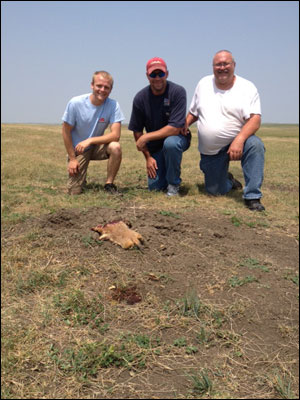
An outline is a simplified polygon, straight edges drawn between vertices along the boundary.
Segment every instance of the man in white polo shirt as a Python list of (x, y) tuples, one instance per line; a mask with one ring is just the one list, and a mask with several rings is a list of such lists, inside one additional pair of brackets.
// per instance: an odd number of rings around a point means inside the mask
[[(105, 71), (96, 71), (93, 76), (91, 84), (92, 93), (87, 94), (74, 97), (69, 102), (62, 118), (63, 122), (62, 133), (64, 142), (68, 156), (68, 171), (69, 175), (68, 184), (68, 193), (73, 195), (80, 194), (86, 181), (87, 170), (90, 160), (104, 160), (108, 159), (106, 183), (104, 187), (105, 191), (112, 193), (116, 192), (117, 189), (113, 182), (118, 172), (120, 166), (122, 155), (120, 144), (121, 122), (125, 119), (117, 101), (109, 98), (113, 85), (113, 79), (111, 75)], [(110, 132), (104, 135), (104, 131), (110, 124)]]
[(232, 189), (241, 189), (242, 185), (228, 171), (230, 161), (241, 160), (245, 183), (243, 194), (245, 204), (250, 210), (261, 211), (265, 209), (260, 200), (262, 194), (260, 189), (263, 181), (264, 171), (264, 154), (265, 150), (262, 140), (255, 135), (261, 124), (261, 113), (260, 98), (257, 90), (253, 83), (234, 74), (236, 64), (230, 51), (221, 50), (213, 57), (213, 75), (207, 76), (200, 80), (195, 91), (186, 120), (186, 129), (197, 120), (198, 136), (198, 147), (201, 155), (200, 168), (205, 174), (205, 187), (207, 192), (214, 195), (224, 195)]

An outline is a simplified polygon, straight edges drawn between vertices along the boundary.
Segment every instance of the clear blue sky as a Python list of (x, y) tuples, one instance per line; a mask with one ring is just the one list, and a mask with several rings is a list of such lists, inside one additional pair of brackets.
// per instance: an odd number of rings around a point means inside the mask
[(90, 84), (93, 71), (106, 70), (113, 75), (115, 83), (111, 96), (119, 102), (126, 118), (125, 123), (129, 121), (133, 97), (142, 88), (148, 84), (145, 74), (145, 66), (148, 59), (157, 56), (164, 58), (169, 68), (169, 79), (185, 87), (187, 91), (188, 108), (198, 81), (204, 76), (212, 73), (212, 57), (220, 49), (231, 50), (236, 61), (236, 74), (252, 81), (259, 90), (262, 106), (262, 122), (267, 123), (299, 123), (299, 1), (242, 1), (238, 2), (224, 1), (217, 2), (211, 1), (143, 1), (139, 2), (123, 1), (78, 1), (74, 2), (54, 1), (1, 1), (2, 46), (1, 69), (2, 123), (43, 123), (60, 124), (67, 102), (74, 96), (90, 92)]

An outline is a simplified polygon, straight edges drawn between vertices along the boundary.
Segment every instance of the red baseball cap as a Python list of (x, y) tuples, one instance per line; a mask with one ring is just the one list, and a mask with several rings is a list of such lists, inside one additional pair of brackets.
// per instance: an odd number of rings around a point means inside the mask
[(146, 70), (148, 75), (154, 71), (155, 69), (161, 70), (166, 73), (167, 71), (167, 66), (165, 62), (162, 58), (156, 57), (154, 57), (147, 62), (146, 66)]

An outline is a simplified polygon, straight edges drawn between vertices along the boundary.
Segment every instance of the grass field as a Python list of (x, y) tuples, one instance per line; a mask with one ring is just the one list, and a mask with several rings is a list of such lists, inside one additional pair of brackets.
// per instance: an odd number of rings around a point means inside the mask
[[(93, 191), (86, 193), (85, 197), (73, 198), (65, 197), (66, 165), (66, 156), (62, 142), (60, 126), (32, 125), (3, 125), (2, 130), (2, 205), (2, 215), (4, 219), (15, 220), (22, 219), (45, 212), (53, 212), (63, 207), (81, 207), (93, 206), (106, 201), (94, 195)], [(265, 125), (260, 130), (258, 135), (263, 139), (267, 150), (266, 155), (265, 178), (263, 188), (263, 201), (267, 209), (272, 208), (272, 213), (276, 213), (277, 223), (281, 224), (282, 220), (297, 218), (298, 186), (298, 153), (299, 133), (298, 126), (292, 125)], [(123, 128), (121, 142), (123, 149), (123, 161), (116, 182), (123, 190), (125, 198), (144, 201), (148, 204), (153, 204), (153, 196), (146, 191), (145, 165), (142, 154), (136, 151), (132, 133)], [(190, 207), (203, 201), (214, 208), (218, 204), (225, 209), (233, 204), (230, 198), (213, 201), (197, 189), (203, 186), (203, 176), (199, 169), (199, 154), (197, 150), (197, 135), (193, 126), (193, 138), (191, 148), (184, 155), (182, 167), (182, 177), (184, 188), (190, 195), (180, 198), (177, 207)], [(100, 188), (104, 183), (106, 171), (106, 164), (93, 162), (89, 170), (89, 180)], [(231, 170), (237, 179), (243, 180), (240, 162), (231, 163)]]
[[(195, 126), (191, 147), (183, 157), (181, 195), (171, 199), (160, 193), (148, 193), (143, 154), (136, 151), (132, 133), (123, 128), (121, 140), (123, 159), (116, 181), (121, 195), (113, 196), (103, 192), (106, 173), (106, 162), (90, 162), (87, 190), (81, 196), (68, 196), (66, 192), (67, 164), (60, 126), (3, 124), (1, 136), (2, 154), (1, 160), (2, 262), (1, 266), (2, 306), (2, 398), (299, 398), (298, 326), (299, 276), (298, 272), (299, 174), (299, 125), (263, 125), (258, 133), (266, 147), (265, 180), (262, 188), (265, 213), (253, 213), (244, 207), (241, 191), (222, 197), (211, 197), (205, 193), (203, 176), (199, 169), (199, 158)], [(87, 228), (116, 216), (129, 218), (147, 240), (142, 252), (136, 249), (126, 251), (110, 243), (97, 241)], [(131, 288), (141, 293), (143, 301), (130, 306), (111, 294), (117, 289), (121, 292)], [(244, 182), (240, 162), (232, 162), (230, 170), (237, 179)]]

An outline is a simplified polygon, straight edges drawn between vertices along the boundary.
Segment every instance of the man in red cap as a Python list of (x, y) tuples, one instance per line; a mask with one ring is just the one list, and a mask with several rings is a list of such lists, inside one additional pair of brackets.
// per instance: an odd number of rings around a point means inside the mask
[(186, 134), (180, 133), (185, 124), (186, 102), (186, 92), (184, 88), (168, 80), (168, 70), (165, 61), (157, 56), (149, 60), (146, 65), (146, 75), (150, 84), (136, 94), (133, 101), (133, 105), (131, 117), (128, 129), (133, 131), (136, 142), (137, 149), (143, 152), (146, 160), (146, 166), (148, 178), (148, 186), (149, 190), (167, 190), (167, 196), (173, 196), (179, 194), (182, 154), (190, 147), (191, 135), (189, 130)]

